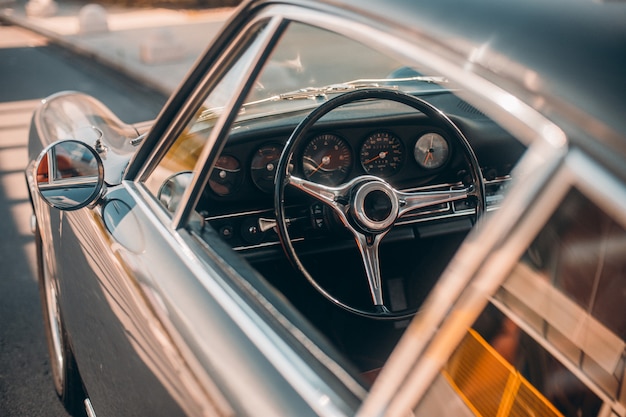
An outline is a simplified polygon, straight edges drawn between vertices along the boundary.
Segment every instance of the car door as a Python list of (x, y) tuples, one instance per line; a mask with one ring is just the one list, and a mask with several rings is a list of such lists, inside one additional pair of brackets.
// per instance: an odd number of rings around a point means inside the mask
[[(306, 339), (317, 335), (299, 315), (287, 309), (267, 309), (268, 299), (278, 306), (285, 303), (259, 281), (252, 291), (251, 282), (258, 282), (258, 275), (217, 236), (211, 238), (209, 232), (199, 240), (189, 229), (177, 227), (177, 222), (183, 215), (190, 224), (203, 221), (199, 216), (187, 212), (194, 203), (194, 192), (211, 166), (203, 166), (207, 153), (219, 152), (212, 145), (233, 116), (228, 113), (251, 82), (255, 64), (280, 33), (283, 20), (266, 13), (242, 26), (233, 45), (224, 51), (210, 73), (189, 80), (194, 86), (179, 111), (163, 112), (169, 127), (157, 144), (146, 138), (149, 155), (139, 155), (121, 185), (109, 188), (99, 207), (60, 213), (60, 248), (57, 253), (58, 274), (63, 277), (60, 292), (64, 319), (91, 405), (98, 416), (251, 415), (285, 415), (352, 414), (365, 393), (361, 385), (349, 373), (332, 371), (336, 357), (320, 340), (309, 344)], [(202, 126), (208, 137), (195, 135), (197, 126)], [(136, 169), (137, 179), (130, 177)]]
[[(207, 340), (220, 334), (242, 336), (227, 326), (222, 309), (203, 288), (202, 280), (211, 276), (211, 270), (205, 266), (198, 266), (185, 248), (180, 236), (170, 226), (171, 218), (151, 202), (155, 197), (144, 193), (130, 180), (119, 185), (109, 188), (100, 205), (92, 209), (53, 213), (51, 217), (60, 219), (58, 224), (52, 223), (53, 233), (58, 233), (59, 243), (54, 252), (56, 256), (56, 272), (60, 279), (59, 297), (64, 320), (81, 376), (93, 409), (97, 415), (157, 416), (194, 415), (231, 415), (233, 410), (205, 366), (211, 365), (199, 362), (196, 355), (224, 364), (238, 362), (234, 349), (226, 352), (196, 352), (213, 345), (191, 345), (202, 336)], [(240, 82), (243, 67), (259, 48), (246, 42), (248, 54), (241, 57), (238, 68), (232, 71), (216, 94), (223, 93), (224, 89)], [(181, 300), (188, 306), (208, 310), (181, 313), (169, 309), (178, 308)], [(219, 337), (225, 344), (232, 343), (245, 350), (246, 343)]]

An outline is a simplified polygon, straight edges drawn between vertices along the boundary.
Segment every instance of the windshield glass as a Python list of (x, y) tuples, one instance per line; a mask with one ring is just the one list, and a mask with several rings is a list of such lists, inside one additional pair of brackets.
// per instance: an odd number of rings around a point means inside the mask
[(359, 43), (336, 34), (302, 24), (292, 23), (285, 32), (278, 46), (273, 52), (256, 83), (250, 98), (255, 100), (307, 87), (320, 87), (346, 81), (368, 78), (384, 78), (403, 65)]
[(383, 86), (389, 88), (396, 88), (406, 91), (419, 91), (442, 88), (438, 84), (446, 83), (444, 79), (431, 74), (425, 74), (362, 44), (334, 33), (299, 23), (292, 23), (287, 29), (266, 63), (245, 101), (241, 114), (243, 118), (267, 113), (290, 111), (312, 107), (336, 94), (359, 88)]

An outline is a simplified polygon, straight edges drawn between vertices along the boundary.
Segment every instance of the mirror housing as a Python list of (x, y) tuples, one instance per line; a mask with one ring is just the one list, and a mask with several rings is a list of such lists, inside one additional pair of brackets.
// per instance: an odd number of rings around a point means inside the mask
[(104, 172), (102, 160), (93, 148), (78, 140), (62, 140), (54, 143), (44, 149), (39, 156), (35, 165), (35, 177), (36, 187), (43, 200), (52, 207), (67, 211), (76, 210), (86, 206), (91, 205), (98, 201), (104, 190)]

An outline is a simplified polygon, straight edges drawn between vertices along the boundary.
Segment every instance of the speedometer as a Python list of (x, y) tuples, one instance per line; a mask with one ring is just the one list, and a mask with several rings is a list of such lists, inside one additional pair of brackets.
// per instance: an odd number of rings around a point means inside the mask
[(361, 164), (366, 172), (375, 175), (389, 176), (395, 174), (401, 167), (404, 160), (404, 147), (401, 141), (397, 137), (390, 133), (386, 132), (376, 132), (368, 137), (361, 146), (360, 157)]
[(310, 141), (304, 150), (302, 160), (302, 164), (305, 177), (310, 180), (326, 185), (335, 185), (339, 184), (345, 180), (352, 165), (352, 152), (345, 140), (338, 136), (333, 134), (323, 134), (315, 137)]

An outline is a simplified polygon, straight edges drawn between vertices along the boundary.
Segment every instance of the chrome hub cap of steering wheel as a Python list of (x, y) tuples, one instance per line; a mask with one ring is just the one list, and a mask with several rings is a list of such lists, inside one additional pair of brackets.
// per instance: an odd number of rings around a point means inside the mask
[(365, 232), (376, 233), (380, 233), (389, 229), (395, 222), (398, 216), (399, 205), (398, 200), (390, 187), (383, 182), (374, 181), (358, 186), (354, 194), (351, 212), (355, 221)]

